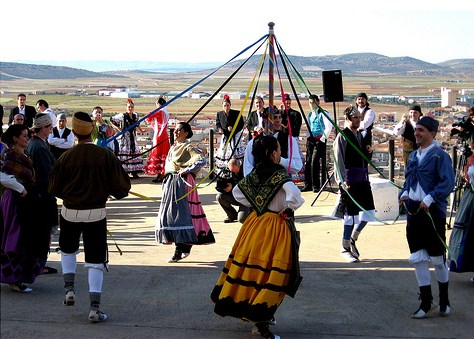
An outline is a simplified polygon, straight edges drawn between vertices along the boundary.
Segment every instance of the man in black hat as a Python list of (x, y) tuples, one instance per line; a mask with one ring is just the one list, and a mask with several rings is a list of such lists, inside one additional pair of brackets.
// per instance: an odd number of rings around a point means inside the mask
[(356, 100), (356, 106), (362, 117), (360, 118), (362, 119), (360, 125), (359, 130), (361, 133), (365, 143), (369, 149), (369, 160), (372, 154), (371, 148), (372, 144), (372, 131), (373, 125), (375, 121), (376, 115), (375, 111), (369, 107), (368, 98), (367, 93), (362, 92), (357, 95)]
[(91, 133), (95, 128), (95, 124), (86, 112), (76, 112), (73, 117), (72, 124), (72, 130), (78, 140), (78, 144), (59, 158), (51, 174), (49, 189), (51, 193), (63, 200), (63, 205), (61, 209), (60, 223), (59, 247), (61, 255), (61, 262), (66, 296), (63, 302), (65, 306), (73, 306), (75, 302), (75, 287), (76, 257), (79, 251), (80, 238), (82, 233), (85, 261), (85, 265), (88, 269), (88, 274), (90, 309), (88, 317), (89, 322), (101, 322), (107, 319), (107, 315), (99, 310), (100, 304), (103, 280), (103, 271), (108, 265), (107, 247), (106, 202), (110, 196), (120, 199), (126, 197), (131, 187), (130, 179), (118, 159), (112, 151), (94, 144), (91, 138)]
[(409, 260), (415, 267), (415, 272), (420, 292), (421, 303), (419, 308), (410, 316), (415, 319), (425, 318), (430, 310), (433, 298), (431, 290), (431, 277), (429, 263), (433, 264), (439, 288), (439, 302), (438, 311), (440, 316), (446, 316), (452, 313), (448, 296), (449, 272), (446, 260), (446, 250), (445, 246), (446, 238), (445, 229), (446, 221), (447, 199), (454, 188), (454, 173), (449, 155), (438, 146), (434, 139), (438, 129), (439, 122), (432, 117), (424, 116), (417, 122), (415, 130), (415, 137), (418, 149), (410, 154), (407, 163), (404, 186), (400, 196), (400, 204), (404, 204), (407, 214), (406, 236), (411, 254)]
[(408, 115), (406, 114), (403, 115), (401, 121), (394, 127), (393, 132), (396, 135), (402, 135), (403, 141), (403, 160), (406, 168), (408, 157), (410, 153), (418, 148), (416, 142), (414, 134), (415, 129), (416, 125), (420, 118), (423, 114), (419, 105), (413, 105), (409, 107)]

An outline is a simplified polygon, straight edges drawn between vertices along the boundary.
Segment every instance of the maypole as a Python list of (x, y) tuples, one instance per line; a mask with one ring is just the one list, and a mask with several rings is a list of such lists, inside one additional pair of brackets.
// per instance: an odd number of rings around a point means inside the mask
[(269, 83), (269, 103), (270, 111), (273, 112), (274, 96), (274, 59), (275, 55), (274, 44), (274, 30), (273, 28), (275, 24), (272, 22), (268, 22), (269, 30)]

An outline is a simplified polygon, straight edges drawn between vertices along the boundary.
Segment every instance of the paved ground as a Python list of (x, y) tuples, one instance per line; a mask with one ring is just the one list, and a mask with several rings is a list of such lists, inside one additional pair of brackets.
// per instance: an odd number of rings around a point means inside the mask
[[(216, 244), (194, 247), (190, 257), (177, 264), (166, 263), (173, 253), (173, 246), (157, 245), (154, 240), (154, 225), (159, 203), (143, 200), (132, 195), (120, 201), (108, 202), (109, 229), (124, 255), (119, 255), (113, 241), (109, 241), (111, 268), (105, 275), (102, 302), (103, 310), (110, 316), (106, 323), (89, 324), (87, 320), (88, 308), (87, 277), (80, 255), (76, 285), (77, 301), (74, 307), (62, 307), (63, 283), (60, 275), (40, 276), (32, 286), (34, 290), (31, 294), (12, 293), (5, 284), (1, 288), (1, 338), (8, 338), (228, 338), (252, 338), (250, 331), (252, 325), (232, 318), (215, 316), (209, 295), (218, 277), (241, 224), (223, 224), (224, 213), (215, 200), (214, 184), (199, 191), (207, 215), (217, 240)], [(474, 338), (474, 285), (468, 281), (472, 274), (451, 274), (450, 297), (453, 308), (453, 315), (442, 319), (435, 312), (425, 320), (412, 320), (409, 316), (419, 305), (414, 269), (407, 263), (408, 251), (404, 234), (404, 220), (388, 225), (368, 224), (358, 241), (362, 262), (355, 264), (345, 263), (339, 255), (342, 228), (341, 223), (328, 217), (334, 205), (335, 195), (325, 191), (311, 208), (315, 193), (304, 192), (306, 202), (296, 215), (296, 224), (301, 233), (302, 242), (300, 254), (303, 282), (294, 299), (287, 297), (276, 313), (277, 325), (273, 331), (286, 338)], [(144, 177), (133, 182), (132, 191), (160, 200), (162, 186), (151, 183), (151, 178)], [(54, 252), (50, 257), (49, 265), (60, 268), (60, 256)], [(56, 236), (52, 247), (58, 246)]]

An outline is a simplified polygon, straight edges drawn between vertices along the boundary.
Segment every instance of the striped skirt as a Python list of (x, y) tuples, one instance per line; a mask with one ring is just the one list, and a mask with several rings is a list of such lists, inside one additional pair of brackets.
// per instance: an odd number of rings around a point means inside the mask
[(194, 176), (188, 173), (185, 179), (186, 183), (178, 174), (168, 174), (163, 181), (163, 188), (162, 199), (155, 227), (155, 236), (157, 241), (164, 244), (179, 243), (192, 245), (209, 244), (216, 242), (199, 198), (197, 190), (193, 190), (191, 193), (184, 197), (195, 185)]
[(270, 321), (285, 296), (285, 289), (289, 282), (292, 269), (292, 256), (291, 233), (287, 224), (278, 214), (268, 212), (257, 218), (255, 211), (249, 215), (244, 223), (237, 238), (223, 270), (211, 294), (211, 299), (215, 304), (215, 313), (222, 316), (230, 316), (253, 322), (259, 322)]

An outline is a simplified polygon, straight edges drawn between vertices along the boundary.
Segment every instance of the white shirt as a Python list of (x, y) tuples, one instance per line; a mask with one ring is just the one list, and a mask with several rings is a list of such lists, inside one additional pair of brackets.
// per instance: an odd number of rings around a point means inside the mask
[(3, 172), (0, 172), (0, 181), (2, 185), (6, 188), (8, 188), (17, 191), (18, 193), (22, 193), (25, 189), (23, 185), (17, 181), (15, 177), (12, 175), (7, 174)]
[(68, 149), (73, 147), (74, 143), (74, 135), (72, 131), (71, 132), (67, 137), (67, 139), (63, 139), (62, 136), (64, 132), (65, 129), (59, 129), (58, 127), (58, 132), (60, 136), (59, 138), (55, 137), (53, 133), (51, 133), (48, 137), (48, 143), (53, 146), (63, 149)]
[(52, 125), (53, 127), (56, 126), (56, 116), (53, 111), (49, 108), (46, 108), (48, 109), (44, 109), (46, 110), (40, 113), (47, 114), (51, 117), (52, 121)]
[[(280, 190), (269, 204), (268, 209), (274, 212), (279, 212), (283, 210), (288, 207), (293, 210), (297, 209), (304, 204), (305, 200), (301, 195), (299, 188), (291, 181), (284, 184)], [(246, 206), (251, 206), (250, 202), (246, 198), (243, 194), (238, 185), (233, 188), (232, 193), (235, 199), (240, 203)]]
[[(374, 123), (376, 115), (374, 110), (369, 108), (365, 113), (364, 117), (365, 118), (361, 121), (359, 129), (361, 132), (363, 137), (365, 137), (367, 133), (367, 128)], [(358, 107), (358, 111), (362, 114), (363, 111), (365, 107)]]
[[(299, 145), (299, 141), (297, 137), (292, 137), (291, 144), (291, 159), (281, 157), (279, 164), (283, 166), (287, 169), (290, 167), (290, 174), (296, 174), (302, 169), (303, 165), (302, 159), (300, 154)], [(243, 171), (245, 176), (249, 174), (253, 170), (254, 166), (254, 158), (252, 154), (252, 148), (254, 139), (251, 139), (248, 144), (246, 150), (245, 148)], [(290, 145), (290, 138), (288, 144)], [(290, 152), (290, 146), (289, 148), (288, 152)], [(276, 137), (277, 133), (273, 136)]]
[[(393, 135), (400, 135), (404, 133), (406, 126), (406, 121), (399, 121), (401, 122), (397, 123), (393, 129)], [(416, 127), (416, 122), (410, 119), (409, 122), (413, 127), (414, 131)]]

